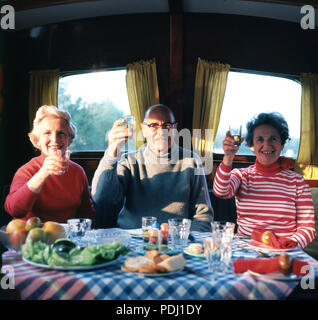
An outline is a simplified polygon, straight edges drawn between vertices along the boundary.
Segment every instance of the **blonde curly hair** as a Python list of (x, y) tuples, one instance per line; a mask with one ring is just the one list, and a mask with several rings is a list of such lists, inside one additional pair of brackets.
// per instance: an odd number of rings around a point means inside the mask
[(33, 129), (28, 135), (34, 147), (38, 149), (39, 134), (38, 127), (41, 121), (46, 118), (49, 117), (53, 118), (64, 119), (66, 123), (68, 128), (69, 138), (69, 144), (71, 144), (75, 137), (77, 132), (76, 127), (72, 124), (71, 120), (71, 116), (67, 111), (59, 110), (56, 106), (50, 105), (44, 105), (39, 108), (37, 112), (35, 118), (33, 122)]

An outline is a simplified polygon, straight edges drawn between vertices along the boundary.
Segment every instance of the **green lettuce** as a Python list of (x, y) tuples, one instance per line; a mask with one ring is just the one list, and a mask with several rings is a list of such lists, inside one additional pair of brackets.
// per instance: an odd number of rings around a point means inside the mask
[(120, 255), (125, 255), (131, 250), (121, 243), (87, 246), (89, 247), (81, 248), (76, 247), (68, 252), (62, 252), (52, 249), (52, 245), (46, 244), (40, 241), (33, 243), (31, 241), (27, 241), (22, 248), (22, 254), (26, 259), (37, 263), (44, 264), (54, 267), (57, 266), (87, 266), (94, 265), (114, 260)]

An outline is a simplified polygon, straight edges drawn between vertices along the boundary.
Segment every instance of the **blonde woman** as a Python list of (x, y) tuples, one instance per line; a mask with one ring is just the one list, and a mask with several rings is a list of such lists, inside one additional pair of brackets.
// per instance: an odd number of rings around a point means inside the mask
[(66, 150), (76, 136), (76, 128), (72, 123), (69, 113), (58, 109), (54, 106), (45, 106), (39, 108), (33, 123), (33, 129), (28, 135), (34, 147), (40, 151), (41, 155), (32, 159), (27, 163), (18, 169), (14, 176), (5, 204), (6, 211), (15, 218), (26, 220), (32, 216), (36, 216), (40, 218), (42, 222), (49, 221), (56, 221), (62, 223), (71, 218), (78, 217), (85, 217), (93, 219), (93, 207), (90, 198), (87, 178), (83, 168), (66, 157)]

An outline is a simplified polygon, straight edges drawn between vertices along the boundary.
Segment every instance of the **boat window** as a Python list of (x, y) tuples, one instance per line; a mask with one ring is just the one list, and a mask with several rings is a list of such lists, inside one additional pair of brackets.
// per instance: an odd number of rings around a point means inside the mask
[[(230, 71), (228, 77), (227, 85), (216, 139), (213, 150), (215, 154), (223, 154), (222, 144), (226, 131), (229, 130), (229, 126), (233, 126), (242, 125), (242, 135), (246, 136), (246, 123), (261, 112), (278, 112), (282, 114), (288, 123), (290, 135), (290, 140), (286, 142), (282, 155), (295, 159), (298, 153), (300, 133), (301, 113), (301, 84), (295, 80), (283, 77), (256, 74), (232, 71)], [(240, 155), (254, 155), (248, 146), (243, 142), (237, 154)]]
[(69, 147), (72, 152), (85, 151), (104, 151), (107, 147), (107, 133), (112, 127), (114, 121), (125, 115), (130, 115), (131, 113), (129, 106), (126, 85), (126, 69), (93, 72), (64, 76), (59, 79), (58, 98), (58, 104), (59, 108), (67, 111), (71, 114), (72, 120), (77, 129), (77, 137)]

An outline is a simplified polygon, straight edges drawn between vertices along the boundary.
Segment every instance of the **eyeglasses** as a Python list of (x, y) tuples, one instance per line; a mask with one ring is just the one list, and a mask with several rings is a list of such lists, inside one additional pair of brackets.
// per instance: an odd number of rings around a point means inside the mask
[(160, 126), (163, 130), (164, 129), (170, 130), (175, 126), (176, 122), (170, 123), (172, 122), (168, 122), (161, 124), (161, 125), (157, 123), (153, 123), (149, 124), (144, 123), (144, 125), (148, 126), (152, 131), (156, 132), (159, 128)]

